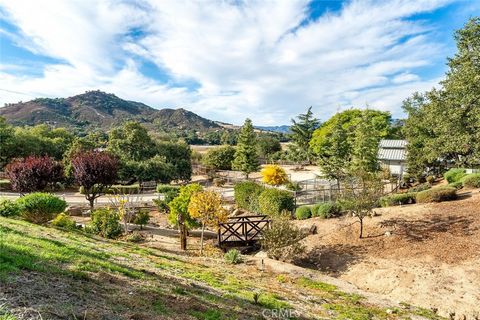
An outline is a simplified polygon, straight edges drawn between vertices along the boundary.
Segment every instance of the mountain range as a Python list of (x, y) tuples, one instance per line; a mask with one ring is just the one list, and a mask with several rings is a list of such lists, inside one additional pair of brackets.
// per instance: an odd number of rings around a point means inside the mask
[(88, 91), (84, 93), (66, 98), (39, 98), (26, 102), (7, 104), (0, 109), (0, 116), (4, 117), (10, 123), (17, 125), (34, 125), (44, 123), (57, 127), (64, 127), (83, 130), (98, 128), (106, 130), (127, 120), (137, 120), (152, 129), (189, 129), (203, 132), (223, 128), (219, 124), (182, 108), (176, 109), (155, 109), (143, 103), (121, 99), (115, 95), (99, 91)]

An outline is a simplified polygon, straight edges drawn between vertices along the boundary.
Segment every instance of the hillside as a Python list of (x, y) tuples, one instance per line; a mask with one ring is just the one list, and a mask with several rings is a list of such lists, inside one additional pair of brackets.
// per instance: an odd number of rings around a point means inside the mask
[[(327, 318), (344, 319), (404, 319), (411, 315), (416, 315), (416, 319), (437, 318), (429, 312), (412, 307), (393, 307), (376, 305), (360, 295), (340, 291), (336, 286), (316, 280), (314, 270), (309, 278), (298, 275), (279, 275), (259, 270), (256, 264), (247, 262), (236, 266), (226, 264), (222, 259), (190, 256), (181, 256), (158, 248), (102, 239), (77, 232), (70, 233), (21, 221), (0, 217), (0, 319), (20, 319), (266, 319), (280, 308), (293, 310), (290, 314), (297, 319)], [(258, 301), (254, 301), (254, 292), (258, 293)]]
[(42, 123), (47, 123), (59, 127), (64, 127), (84, 129), (95, 128), (107, 129), (126, 120), (137, 120), (152, 128), (165, 130), (174, 128), (181, 129), (187, 128), (199, 131), (206, 131), (221, 127), (214, 122), (201, 117), (192, 112), (182, 109), (163, 109), (159, 110), (139, 102), (124, 100), (114, 95), (98, 91), (89, 91), (85, 93), (66, 98), (40, 98), (25, 102), (4, 105), (0, 110), (0, 116), (5, 117), (8, 122), (17, 125), (34, 125)]

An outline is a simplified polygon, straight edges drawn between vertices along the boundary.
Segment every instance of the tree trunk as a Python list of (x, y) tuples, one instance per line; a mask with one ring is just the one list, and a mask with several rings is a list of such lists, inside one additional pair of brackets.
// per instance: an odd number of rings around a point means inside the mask
[(360, 224), (360, 233), (359, 238), (362, 239), (363, 237), (363, 218), (359, 218)]
[(88, 202), (89, 200), (90, 209), (91, 213), (94, 209), (94, 204), (95, 198), (91, 197), (87, 198)]
[(179, 226), (180, 234), (180, 240), (181, 250), (187, 251), (187, 231), (185, 225), (184, 226), (183, 224)]
[(203, 255), (204, 239), (204, 235), (205, 225), (206, 224), (202, 223), (201, 239), (201, 245), (200, 254)]

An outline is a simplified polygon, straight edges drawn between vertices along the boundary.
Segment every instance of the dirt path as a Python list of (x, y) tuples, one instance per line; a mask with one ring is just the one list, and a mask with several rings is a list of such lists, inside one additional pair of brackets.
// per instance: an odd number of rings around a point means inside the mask
[(449, 316), (455, 314), (454, 318), (477, 319), (480, 315), (480, 193), (476, 190), (465, 194), (460, 201), (423, 205), (412, 205), (378, 209), (379, 216), (365, 219), (366, 239), (358, 239), (358, 224), (354, 218), (345, 218), (325, 220), (313, 219), (297, 222), (301, 226), (309, 226), (313, 222), (317, 225), (318, 234), (307, 237), (308, 256), (299, 264), (323, 271), (338, 278), (351, 282), (363, 290), (383, 294), (396, 301), (402, 301), (436, 310), (443, 316)]

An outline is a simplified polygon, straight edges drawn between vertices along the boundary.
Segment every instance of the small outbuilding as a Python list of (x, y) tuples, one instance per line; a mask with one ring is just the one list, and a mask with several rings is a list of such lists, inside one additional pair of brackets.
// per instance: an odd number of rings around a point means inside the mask
[(406, 150), (407, 140), (394, 140), (384, 139), (379, 142), (378, 159), (380, 163), (383, 168), (388, 168), (392, 175), (398, 176), (402, 176), (406, 171)]

